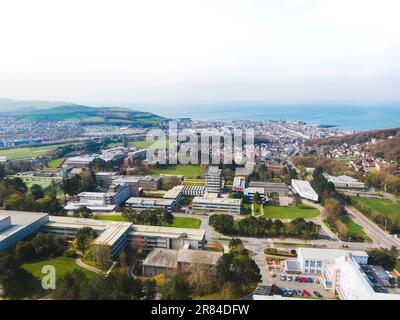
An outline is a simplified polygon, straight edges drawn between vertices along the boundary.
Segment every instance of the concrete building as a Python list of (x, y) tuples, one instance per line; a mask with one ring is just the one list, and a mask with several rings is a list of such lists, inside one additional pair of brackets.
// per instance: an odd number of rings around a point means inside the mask
[(237, 176), (238, 177), (234, 177), (233, 185), (232, 187), (232, 191), (235, 191), (240, 192), (244, 191), (245, 187), (246, 181), (245, 177)]
[(254, 196), (257, 192), (258, 193), (260, 197), (262, 202), (263, 202), (267, 201), (267, 197), (265, 196), (264, 189), (262, 188), (253, 187), (249, 187), (244, 189), (244, 195), (249, 199), (247, 200), (252, 201), (254, 200)]
[(125, 207), (130, 209), (143, 210), (162, 209), (170, 212), (174, 211), (175, 207), (174, 206), (174, 200), (172, 199), (157, 198), (141, 197), (130, 197), (125, 203)]
[(298, 194), (302, 198), (316, 202), (318, 201), (319, 197), (317, 193), (313, 189), (308, 181), (298, 180), (292, 179), (292, 185), (294, 192)]
[(281, 197), (288, 197), (289, 191), (287, 186), (285, 183), (272, 181), (252, 181), (250, 182), (249, 183), (249, 187), (262, 188), (264, 189), (264, 194), (268, 195), (272, 193), (277, 193)]
[(194, 264), (199, 264), (211, 266), (215, 266), (223, 253), (221, 252), (217, 252), (198, 250), (181, 249), (177, 250), (156, 248), (149, 253), (142, 265), (143, 275), (148, 277), (163, 273), (167, 275), (179, 269), (184, 269)]
[(108, 188), (113, 184), (115, 179), (117, 179), (118, 176), (116, 172), (98, 172), (94, 174), (98, 183), (99, 182), (103, 187), (107, 187)]
[(217, 166), (209, 166), (205, 172), (206, 190), (209, 193), (215, 193), (219, 195), (220, 195), (221, 191), (222, 183), (221, 176), (222, 170)]
[(204, 186), (184, 186), (183, 191), (184, 196), (203, 196), (206, 191), (206, 187)]
[(16, 245), (20, 241), (33, 234), (39, 230), (42, 226), (48, 222), (48, 214), (44, 213), (28, 212), (16, 211), (0, 210), (0, 251), (6, 250)]
[(369, 270), (368, 261), (368, 254), (364, 251), (358, 251), (331, 249), (303, 248), (297, 248), (298, 256), (296, 260), (290, 258), (284, 262), (284, 272), (318, 275), (325, 289), (334, 291), (339, 295), (340, 299), (347, 300), (400, 300), (400, 295), (391, 293), (382, 289), (375, 280), (373, 283), (371, 276), (366, 274), (365, 270)]
[(84, 227), (89, 227), (96, 231), (98, 236), (94, 241), (95, 253), (107, 257), (111, 260), (117, 259), (121, 250), (127, 245), (137, 249), (142, 249), (145, 251), (150, 251), (155, 248), (176, 249), (186, 248), (203, 249), (205, 242), (205, 231), (201, 229), (195, 229), (139, 225), (134, 225), (128, 222), (88, 219), (67, 217), (51, 216), (44, 214), (48, 218), (48, 222), (43, 224), (42, 229), (45, 232), (66, 237), (71, 239), (74, 238), (78, 230)]
[(364, 189), (366, 188), (365, 183), (360, 182), (357, 180), (351, 177), (345, 175), (337, 176), (337, 177), (329, 175), (324, 175), (328, 182), (332, 182), (335, 186), (336, 188), (341, 189)]
[(115, 183), (126, 184), (130, 186), (132, 188), (142, 188), (145, 190), (150, 191), (154, 191), (159, 189), (161, 185), (161, 181), (160, 178), (158, 178), (150, 176), (120, 176), (114, 181)]
[(237, 199), (225, 198), (217, 197), (217, 193), (208, 193), (206, 192), (203, 197), (195, 197), (192, 202), (192, 206), (193, 210), (215, 211), (216, 212), (226, 212), (236, 214), (240, 214), (242, 205), (242, 199)]
[(93, 161), (96, 157), (92, 156), (77, 156), (75, 157), (70, 157), (66, 159), (63, 165), (63, 166), (70, 167), (83, 168), (87, 168)]
[(79, 201), (72, 201), (68, 202), (64, 209), (69, 212), (71, 212), (81, 207), (86, 207), (93, 211), (100, 211), (109, 212), (116, 211), (120, 205), (121, 205), (131, 196), (131, 192), (130, 188), (126, 185), (120, 184), (113, 184), (107, 192), (82, 192), (77, 196)]
[(164, 194), (163, 198), (136, 197), (132, 197), (127, 200), (125, 204), (127, 208), (140, 210), (159, 209), (163, 209), (170, 212), (175, 211), (184, 197), (183, 191), (184, 187), (183, 185), (179, 185), (169, 190)]

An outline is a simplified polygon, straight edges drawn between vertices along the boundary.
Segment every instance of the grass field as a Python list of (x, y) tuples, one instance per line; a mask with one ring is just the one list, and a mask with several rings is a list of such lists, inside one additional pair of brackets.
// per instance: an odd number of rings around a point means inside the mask
[(47, 163), (48, 167), (51, 168), (59, 168), (61, 166), (65, 159), (64, 157), (60, 158), (57, 158), (52, 160), (48, 162)]
[(400, 217), (400, 202), (392, 202), (388, 200), (372, 198), (369, 198), (357, 197), (356, 196), (351, 198), (354, 200), (358, 202), (364, 206), (376, 212), (381, 213), (385, 215), (389, 215), (394, 214)]
[[(43, 189), (48, 188), (46, 187), (50, 186), (52, 179), (43, 177), (35, 177), (31, 178), (21, 177), (25, 184), (27, 185), (28, 189), (33, 185), (36, 184), (40, 185)], [(61, 180), (55, 180), (58, 186), (59, 184), (60, 186)]]
[[(200, 219), (188, 217), (174, 217), (174, 220), (172, 224), (165, 224), (162, 226), (171, 227), (188, 228), (199, 229), (201, 223)], [(99, 215), (95, 218), (100, 220), (119, 221), (126, 221), (126, 220), (123, 216), (119, 215)]]
[(130, 141), (128, 142), (130, 146), (134, 146), (136, 147), (145, 149), (150, 147), (153, 148), (165, 148), (169, 146), (168, 140), (146, 141), (148, 140), (140, 140), (136, 141)]
[(308, 219), (316, 217), (320, 214), (319, 210), (313, 207), (305, 205), (300, 205), (297, 207), (292, 206), (288, 207), (269, 206), (265, 205), (264, 208), (264, 217), (272, 219), (292, 219), (301, 218)]
[(185, 179), (183, 183), (186, 186), (205, 186), (205, 180), (203, 179)]
[(167, 165), (164, 167), (156, 168), (149, 172), (149, 175), (153, 175), (157, 176), (161, 174), (171, 174), (182, 175), (186, 178), (197, 178), (198, 176), (202, 176), (202, 171), (200, 166), (196, 165)]
[(51, 145), (32, 147), (26, 147), (0, 150), (0, 156), (4, 156), (9, 160), (20, 158), (40, 157), (41, 156), (45, 155), (47, 152), (57, 148), (58, 147), (66, 145), (64, 144), (54, 144), (56, 145)]
[(41, 280), (43, 276), (42, 271), (43, 266), (48, 265), (55, 267), (56, 271), (56, 279), (58, 280), (63, 278), (67, 274), (65, 273), (71, 272), (75, 270), (81, 270), (89, 277), (94, 275), (94, 273), (85, 269), (83, 269), (76, 264), (74, 258), (59, 257), (28, 263), (24, 263), (21, 267), (30, 272), (36, 279)]
[(361, 226), (360, 226), (356, 223), (347, 215), (343, 216), (340, 219), (347, 227), (349, 231), (359, 237), (363, 237), (366, 238), (367, 236), (365, 232), (363, 230)]

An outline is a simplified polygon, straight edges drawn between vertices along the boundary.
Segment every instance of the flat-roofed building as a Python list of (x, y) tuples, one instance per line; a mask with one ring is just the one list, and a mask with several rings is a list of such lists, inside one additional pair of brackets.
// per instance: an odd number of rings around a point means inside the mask
[(239, 176), (235, 176), (233, 182), (232, 191), (235, 191), (240, 192), (244, 191), (245, 187), (246, 181), (245, 177)]
[(203, 196), (206, 191), (206, 187), (204, 186), (184, 186), (183, 191), (184, 196)]
[(133, 225), (130, 234), (130, 239), (131, 243), (134, 248), (141, 248), (145, 251), (149, 251), (155, 248), (178, 249), (184, 248), (197, 249), (203, 249), (205, 242), (205, 229), (179, 228), (158, 226), (142, 225)]
[(292, 186), (294, 191), (301, 197), (305, 199), (310, 200), (316, 202), (318, 201), (319, 197), (318, 195), (311, 186), (309, 182), (307, 181), (292, 179)]
[(215, 266), (223, 253), (221, 252), (216, 252), (200, 250), (182, 249), (177, 250), (156, 248), (149, 253), (142, 265), (143, 271), (143, 275), (148, 276), (152, 276), (163, 273), (167, 275), (174, 272), (178, 269), (184, 269), (190, 267), (191, 265), (198, 264), (210, 266)]
[(222, 170), (217, 166), (209, 166), (206, 171), (205, 173), (206, 191), (210, 193), (216, 193), (219, 195), (221, 192), (222, 183), (221, 176)]
[(114, 181), (116, 183), (126, 184), (132, 187), (143, 188), (144, 190), (153, 191), (157, 190), (160, 188), (161, 182), (160, 178), (158, 178), (150, 176), (121, 176)]
[(114, 183), (114, 180), (118, 178), (118, 176), (116, 172), (98, 172), (96, 173), (95, 174), (96, 180), (103, 186), (108, 188), (109, 187)]
[(39, 230), (44, 224), (48, 222), (48, 214), (44, 213), (30, 212), (16, 211), (0, 210), (0, 251), (6, 250), (15, 245), (20, 241), (33, 234)]
[(174, 199), (155, 198), (143, 197), (130, 197), (125, 203), (125, 207), (132, 209), (140, 210), (163, 209), (171, 212), (175, 209), (174, 204), (175, 203)]
[(266, 194), (265, 196), (264, 189), (262, 188), (253, 187), (249, 187), (244, 189), (244, 194), (248, 199), (248, 200), (252, 201), (254, 200), (254, 196), (257, 192), (258, 193), (262, 202), (265, 202), (267, 199)]
[(96, 157), (86, 155), (88, 156), (82, 156), (70, 157), (66, 159), (63, 165), (63, 166), (72, 167), (83, 168), (87, 168), (93, 161)]
[(324, 175), (328, 182), (332, 182), (334, 184), (335, 188), (342, 189), (364, 189), (366, 188), (365, 183), (359, 181), (351, 177), (345, 175), (337, 176), (337, 177), (329, 175)]
[(180, 228), (156, 226), (144, 225), (134, 225), (128, 222), (88, 219), (66, 217), (50, 216), (48, 222), (44, 224), (42, 230), (46, 232), (70, 238), (74, 238), (78, 230), (85, 227), (89, 227), (96, 231), (98, 236), (94, 241), (95, 249), (97, 253), (110, 258), (115, 261), (126, 244), (138, 249), (142, 249), (145, 251), (150, 251), (155, 248), (178, 249), (184, 248), (203, 249), (205, 242), (205, 230), (201, 229)]
[(216, 212), (226, 212), (236, 214), (240, 214), (242, 205), (242, 199), (235, 199), (218, 197), (216, 193), (208, 193), (206, 192), (203, 197), (195, 197), (192, 202), (192, 206), (193, 210), (215, 211)]
[(277, 193), (281, 197), (288, 197), (289, 191), (287, 186), (285, 183), (272, 181), (253, 181), (249, 182), (249, 187), (263, 188), (266, 195), (270, 195), (272, 193)]

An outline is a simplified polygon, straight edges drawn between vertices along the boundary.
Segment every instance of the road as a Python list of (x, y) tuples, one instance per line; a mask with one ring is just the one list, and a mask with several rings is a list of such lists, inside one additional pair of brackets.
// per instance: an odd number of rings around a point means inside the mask
[[(264, 250), (267, 247), (275, 247), (277, 242), (279, 247), (283, 247), (293, 249), (301, 245), (318, 247), (336, 249), (343, 249), (345, 244), (351, 250), (365, 250), (372, 249), (374, 245), (366, 243), (346, 242), (339, 241), (336, 236), (329, 229), (331, 237), (327, 237), (327, 239), (309, 240), (286, 238), (259, 238), (238, 236), (242, 241), (245, 247), (252, 251), (254, 260), (260, 269), (262, 277), (262, 283), (260, 284), (266, 285), (270, 284), (270, 278), (267, 271)], [(223, 239), (232, 238), (216, 231), (209, 224), (209, 215), (200, 214), (178, 213), (174, 213), (175, 216), (197, 218), (201, 220), (201, 224), (200, 228), (204, 229), (206, 234), (206, 239), (208, 243), (219, 242), (227, 249), (229, 241)], [(319, 205), (313, 204), (315, 206)]]
[(400, 242), (394, 238), (394, 237), (383, 230), (372, 221), (367, 218), (360, 212), (353, 207), (347, 205), (346, 209), (351, 218), (358, 224), (363, 227), (366, 233), (371, 237), (374, 242), (376, 246), (389, 248), (393, 246), (400, 248)]

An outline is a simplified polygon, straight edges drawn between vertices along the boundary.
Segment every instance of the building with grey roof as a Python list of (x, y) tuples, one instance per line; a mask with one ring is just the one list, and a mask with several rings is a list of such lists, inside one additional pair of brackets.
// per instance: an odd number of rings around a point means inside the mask
[(33, 234), (39, 230), (44, 224), (48, 222), (48, 214), (43, 213), (16, 211), (0, 210), (0, 251), (6, 250), (16, 245), (20, 241)]

